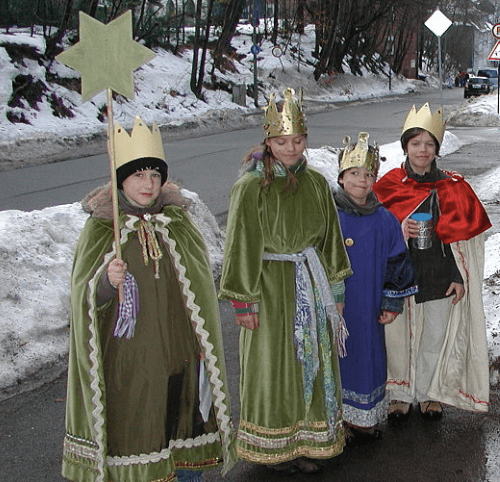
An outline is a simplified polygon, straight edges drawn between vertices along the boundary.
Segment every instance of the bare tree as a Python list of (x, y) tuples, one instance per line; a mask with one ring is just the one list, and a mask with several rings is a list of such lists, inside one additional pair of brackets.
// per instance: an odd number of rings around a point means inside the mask
[(67, 30), (71, 23), (72, 19), (72, 14), (73, 0), (66, 0), (65, 5), (64, 12), (61, 23), (58, 29), (54, 34), (49, 36), (45, 38), (46, 45), (45, 54), (47, 58), (52, 59), (58, 54), (60, 50), (59, 46)]
[(421, 19), (420, 12), (436, 6), (437, 2), (428, 0), (317, 0), (307, 7), (315, 22), (317, 35), (315, 55), (317, 59), (314, 75), (317, 80), (324, 74), (344, 71), (344, 64), (348, 63), (351, 71), (356, 74), (361, 74), (361, 66), (366, 66), (375, 71), (381, 71), (383, 61), (390, 63), (394, 71), (399, 72), (402, 67), (403, 60), (420, 27), (416, 19)]
[(273, 27), (271, 37), (271, 41), (275, 46), (277, 43), (279, 31), (279, 0), (274, 0), (274, 8), (273, 23)]
[(10, 24), (11, 20), (9, 4), (9, 0), (0, 0), (0, 27), (2, 27), (6, 29), (6, 33), (9, 33)]
[(212, 55), (214, 60), (213, 67), (223, 71), (226, 69), (225, 56), (230, 53), (231, 49), (230, 42), (236, 31), (236, 28), (246, 3), (246, 0), (230, 0), (228, 3), (226, 8), (221, 32), (213, 50)]
[[(201, 38), (202, 16), (202, 0), (198, 0), (196, 12), (195, 35), (193, 47), (193, 56), (190, 87), (192, 91), (198, 99), (203, 99), (202, 89), (205, 71), (206, 57), (208, 47), (211, 24), (211, 20), (214, 1), (210, 0), (208, 1), (205, 25), (205, 32), (203, 42)], [(201, 48), (201, 58), (198, 64), (199, 52), (199, 48)]]

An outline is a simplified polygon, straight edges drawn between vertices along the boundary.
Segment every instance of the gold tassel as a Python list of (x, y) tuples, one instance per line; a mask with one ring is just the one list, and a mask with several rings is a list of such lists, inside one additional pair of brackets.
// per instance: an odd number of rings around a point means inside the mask
[(159, 270), (159, 260), (164, 256), (160, 248), (153, 225), (146, 217), (147, 215), (140, 219), (139, 228), (137, 232), (142, 248), (143, 259), (145, 266), (149, 266), (149, 257), (155, 262), (155, 279), (160, 279)]

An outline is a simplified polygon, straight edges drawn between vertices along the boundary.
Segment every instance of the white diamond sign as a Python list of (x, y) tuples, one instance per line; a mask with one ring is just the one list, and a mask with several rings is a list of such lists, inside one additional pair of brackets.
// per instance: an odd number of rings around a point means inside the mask
[(425, 22), (425, 26), (431, 30), (436, 36), (441, 37), (452, 24), (453, 22), (449, 19), (438, 9), (428, 18), (429, 19)]

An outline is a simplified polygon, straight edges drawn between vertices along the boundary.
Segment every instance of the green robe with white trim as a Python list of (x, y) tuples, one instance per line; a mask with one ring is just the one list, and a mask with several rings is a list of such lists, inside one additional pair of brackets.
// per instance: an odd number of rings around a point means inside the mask
[[(71, 321), (66, 424), (63, 459), (63, 476), (76, 482), (131, 482), (176, 481), (175, 468), (199, 470), (223, 464), (226, 471), (234, 464), (233, 436), (217, 300), (211, 270), (202, 236), (181, 207), (167, 204), (151, 219), (163, 256), (159, 263), (160, 279), (155, 279), (153, 260), (146, 267), (136, 231), (139, 217), (120, 213), (122, 256), (137, 281), (139, 290), (140, 308), (134, 336), (130, 339), (113, 337), (118, 304), (116, 298), (100, 306), (96, 305), (99, 280), (114, 257), (112, 220), (106, 218), (109, 212), (109, 189), (104, 188), (93, 198), (97, 208), (88, 219), (79, 239), (74, 260), (71, 284)], [(210, 384), (212, 403), (207, 421), (203, 420), (199, 408), (199, 386), (201, 363), (205, 368)], [(162, 194), (173, 188), (166, 186)]]
[[(341, 388), (337, 352), (334, 340), (336, 335), (330, 332), (320, 345), (320, 367), (313, 386), (310, 407), (304, 401), (303, 366), (297, 359), (294, 343), (295, 285), (294, 263), (283, 261), (263, 261), (263, 253), (287, 254), (299, 252), (314, 245), (330, 284), (338, 283), (353, 273), (344, 246), (336, 209), (327, 180), (318, 172), (308, 167), (296, 174), (298, 185), (295, 191), (285, 190), (286, 178), (277, 176), (267, 189), (262, 189), (260, 173), (254, 168), (242, 176), (232, 188), (223, 269), (219, 296), (224, 299), (259, 303), (259, 327), (253, 331), (242, 327), (240, 337), (240, 419), (237, 437), (237, 453), (240, 458), (256, 463), (277, 464), (303, 456), (314, 458), (330, 458), (342, 452), (344, 443), (341, 408)], [(337, 408), (334, 429), (329, 429), (324, 397), (332, 398)], [(335, 382), (325, 389), (322, 375), (327, 372), (333, 373)]]

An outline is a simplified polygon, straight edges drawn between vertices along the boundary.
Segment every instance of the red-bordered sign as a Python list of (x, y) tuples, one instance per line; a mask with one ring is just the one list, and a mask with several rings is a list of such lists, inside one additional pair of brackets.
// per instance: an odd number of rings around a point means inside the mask
[(500, 23), (496, 23), (492, 28), (492, 34), (496, 39), (500, 39)]
[(500, 61), (500, 40), (497, 40), (496, 44), (495, 45), (491, 51), (488, 57), (488, 60), (493, 61)]

